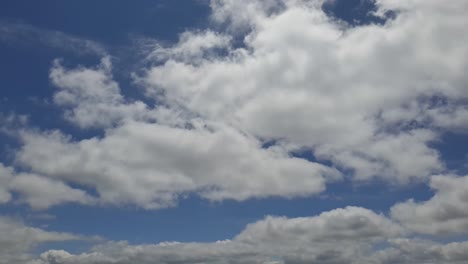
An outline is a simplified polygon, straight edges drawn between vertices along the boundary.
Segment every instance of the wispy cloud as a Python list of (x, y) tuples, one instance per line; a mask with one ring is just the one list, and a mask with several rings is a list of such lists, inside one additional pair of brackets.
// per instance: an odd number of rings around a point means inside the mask
[(67, 34), (59, 31), (41, 28), (29, 24), (21, 23), (14, 23), (0, 20), (0, 42), (15, 45), (40, 45), (51, 48), (74, 53), (80, 55), (92, 55), (103, 56), (107, 54), (106, 50), (102, 45), (95, 41)]

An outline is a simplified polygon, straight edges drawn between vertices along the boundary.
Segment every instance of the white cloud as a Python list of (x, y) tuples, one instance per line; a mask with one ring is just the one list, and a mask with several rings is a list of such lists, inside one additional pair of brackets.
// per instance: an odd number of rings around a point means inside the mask
[(459, 234), (467, 233), (468, 227), (468, 176), (460, 177), (450, 175), (432, 176), (430, 183), (431, 188), (435, 190), (435, 194), (430, 200), (421, 202), (416, 202), (412, 199), (396, 205), (392, 207), (391, 212), (393, 218), (399, 221), (404, 225), (415, 232), (426, 234), (440, 235)]
[[(397, 12), (397, 17), (383, 25), (348, 26), (327, 17), (321, 9), (322, 1), (283, 0), (253, 1), (212, 0), (212, 20), (222, 32), (210, 30), (184, 32), (173, 46), (157, 47), (147, 58), (153, 61), (136, 80), (148, 98), (157, 102), (155, 107), (125, 97), (113, 77), (110, 57), (105, 56), (97, 67), (68, 69), (56, 60), (50, 72), (50, 80), (57, 88), (53, 102), (64, 108), (66, 119), (82, 129), (94, 128), (103, 129), (103, 135), (79, 140), (60, 131), (42, 131), (38, 129), (23, 129), (19, 135), (22, 145), (16, 154), (15, 169), (0, 165), (0, 204), (12, 201), (11, 191), (19, 194), (19, 200), (38, 210), (66, 202), (106, 205), (135, 205), (149, 209), (171, 207), (187, 194), (196, 194), (211, 201), (229, 199), (242, 200), (275, 196), (290, 198), (314, 195), (324, 191), (328, 182), (343, 178), (339, 170), (349, 171), (352, 180), (367, 181), (377, 177), (388, 182), (404, 184), (427, 180), (435, 191), (434, 197), (424, 202), (407, 201), (391, 207), (391, 219), (366, 209), (354, 207), (333, 210), (313, 217), (291, 218), (271, 216), (252, 224), (231, 240), (208, 243), (164, 243), (153, 245), (130, 245), (125, 242), (111, 242), (97, 246), (85, 253), (75, 254), (60, 250), (49, 250), (33, 261), (27, 253), (33, 246), (43, 242), (77, 239), (74, 235), (48, 232), (0, 218), (0, 263), (22, 262), (54, 264), (200, 263), (322, 263), (382, 264), (387, 263), (438, 263), (457, 264), (467, 262), (467, 242), (443, 244), (415, 239), (419, 235), (462, 234), (468, 227), (468, 176), (430, 176), (446, 170), (444, 162), (432, 144), (448, 131), (463, 132), (467, 129), (468, 70), (468, 3), (464, 0), (453, 0), (449, 3), (433, 0), (377, 0), (378, 16), (391, 9)], [(310, 149), (318, 162), (295, 158), (293, 152)], [(94, 190), (98, 197), (91, 197), (86, 191), (72, 188), (74, 184)], [(57, 41), (48, 36), (47, 43), (64, 43), (60, 33)], [(85, 44), (68, 39), (74, 48)], [(12, 33), (9, 28), (0, 25), (0, 32)], [(31, 170), (26, 173), (17, 171), (16, 167)], [(243, 37), (243, 46), (235, 42)], [(274, 142), (266, 148), (263, 142)], [(320, 164), (325, 159), (331, 166)]]
[(442, 244), (426, 240), (406, 238), (400, 237), (405, 234), (400, 227), (384, 216), (363, 208), (355, 207), (347, 207), (326, 212), (314, 217), (291, 218), (279, 217), (270, 217), (249, 225), (235, 239), (210, 243), (186, 243), (168, 242), (152, 245), (130, 245), (125, 242), (110, 242), (96, 246), (88, 252), (74, 255), (64, 251), (50, 250), (40, 255), (45, 264), (76, 264), (80, 263), (94, 264), (155, 263), (174, 264), (183, 263), (188, 264), (192, 263), (267, 264), (315, 264), (383, 264), (396, 263), (461, 264), (468, 260), (467, 250), (468, 246), (466, 242)]
[(116, 124), (123, 119), (130, 118), (141, 119), (146, 112), (146, 105), (139, 101), (127, 103), (125, 99), (120, 93), (119, 85), (112, 78), (110, 57), (104, 57), (101, 61), (100, 65), (94, 69), (82, 68), (71, 70), (65, 69), (57, 59), (50, 72), (50, 78), (52, 82), (59, 90), (54, 96), (54, 102), (58, 105), (63, 106), (67, 109), (65, 113), (66, 118), (81, 128), (105, 128)]
[(314, 263), (366, 263), (357, 261), (362, 260), (371, 252), (369, 246), (374, 242), (384, 241), (388, 238), (396, 237), (402, 233), (401, 229), (383, 216), (362, 208), (348, 207), (327, 212), (318, 216), (288, 219), (283, 217), (270, 217), (250, 225), (236, 237), (232, 240), (221, 241), (210, 243), (164, 243), (153, 245), (129, 245), (125, 242), (109, 243), (95, 247), (90, 252), (77, 255), (73, 255), (62, 251), (49, 251), (42, 254), (42, 259), (49, 263), (61, 264), (90, 263), (160, 263), (170, 264), (181, 263), (265, 263)]
[(388, 248), (375, 253), (370, 259), (370, 263), (383, 263), (381, 264), (394, 263), (409, 264), (418, 263), (437, 264), (441, 263), (448, 264), (460, 264), (465, 263), (468, 259), (468, 242), (458, 242), (443, 244), (423, 240), (411, 239), (395, 239), (390, 241), (391, 247)]
[[(174, 59), (188, 63), (195, 64), (211, 56), (209, 52), (217, 49), (221, 50), (229, 47), (231, 37), (227, 35), (223, 35), (210, 31), (196, 32), (187, 31), (179, 35), (179, 42), (172, 46), (164, 47), (159, 44), (155, 44), (152, 50), (148, 56), (148, 60), (157, 60), (164, 61), (168, 59)], [(212, 56), (216, 56), (216, 54), (212, 54)]]
[(466, 106), (455, 106), (451, 105), (446, 107), (442, 107), (428, 111), (428, 115), (433, 119), (433, 121), (437, 126), (449, 128), (453, 131), (459, 133), (466, 133), (468, 126), (468, 110)]
[(82, 38), (66, 34), (62, 32), (33, 26), (33, 25), (21, 23), (12, 23), (5, 21), (0, 21), (0, 40), (1, 42), (16, 46), (31, 45), (37, 46), (38, 44), (46, 47), (74, 53), (80, 55), (92, 55), (103, 56), (107, 54), (105, 48), (100, 44), (92, 40)]
[[(468, 56), (467, 34), (459, 34), (468, 28), (465, 14), (468, 10), (462, 0), (456, 0), (442, 9), (433, 1), (414, 1), (410, 4), (396, 1), (379, 1), (379, 13), (389, 9), (401, 10), (397, 17), (383, 25), (347, 27), (326, 16), (321, 8), (322, 1), (252, 1), (247, 4), (239, 4), (234, 1), (219, 0), (211, 2), (213, 20), (230, 28), (221, 34), (210, 30), (182, 33), (178, 43), (165, 48), (157, 47), (150, 57), (157, 61), (136, 79), (149, 98), (157, 102), (155, 107), (126, 98), (120, 91), (119, 84), (113, 80), (110, 57), (104, 57), (96, 68), (65, 69), (57, 60), (50, 71), (50, 80), (58, 88), (53, 101), (65, 109), (65, 118), (81, 128), (100, 128), (106, 131), (102, 138), (93, 137), (77, 141), (61, 132), (22, 132), (23, 146), (17, 154), (17, 161), (39, 175), (84, 185), (96, 190), (103, 204), (135, 204), (148, 208), (161, 208), (175, 205), (179, 197), (189, 193), (196, 193), (210, 200), (236, 199), (243, 200), (254, 197), (278, 196), (291, 198), (315, 194), (325, 190), (326, 181), (340, 179), (340, 174), (335, 168), (351, 171), (351, 178), (364, 182), (376, 177), (391, 183), (407, 184), (413, 181), (427, 181), (431, 175), (445, 171), (444, 162), (432, 145), (444, 131), (458, 131), (465, 126), (463, 101), (466, 97)], [(292, 152), (310, 148), (318, 163), (292, 157)], [(244, 46), (234, 47), (230, 39), (245, 34)], [(261, 148), (264, 141), (279, 142), (270, 148)], [(323, 159), (332, 163), (331, 167), (319, 164)], [(228, 55), (215, 53), (221, 47)], [(433, 103), (439, 99), (449, 103)]]
[[(311, 148), (319, 158), (326, 158), (343, 167), (354, 170), (357, 179), (364, 180), (374, 177), (380, 177), (386, 180), (405, 183), (414, 179), (426, 179), (435, 172), (443, 170), (444, 166), (436, 151), (429, 144), (437, 139), (440, 131), (452, 130), (467, 125), (462, 111), (454, 114), (439, 113), (443, 106), (435, 105), (423, 111), (423, 118), (416, 114), (406, 113), (408, 104), (416, 104), (416, 109), (424, 107), (424, 98), (443, 97), (455, 105), (464, 104), (459, 100), (467, 97), (466, 75), (468, 50), (465, 46), (467, 26), (465, 4), (460, 1), (453, 2), (441, 11), (435, 1), (414, 1), (409, 5), (402, 2), (380, 1), (380, 12), (387, 9), (404, 10), (393, 20), (384, 25), (372, 25), (349, 28), (330, 20), (320, 8), (321, 1), (280, 1), (284, 5), (277, 5), (277, 1), (252, 1), (247, 4), (237, 4), (233, 1), (212, 1), (213, 17), (235, 28), (245, 24), (251, 29), (245, 37), (245, 48), (232, 49), (229, 56), (206, 60), (196, 65), (171, 59), (164, 64), (150, 68), (146, 77), (148, 96), (165, 95), (167, 101), (173, 105), (181, 105), (206, 118), (229, 123), (257, 137), (271, 139), (284, 139), (299, 146)], [(270, 5), (281, 8), (270, 11)], [(235, 13), (241, 16), (229, 16)]]
[(18, 193), (16, 201), (27, 204), (34, 209), (46, 209), (55, 205), (71, 202), (85, 204), (94, 204), (94, 199), (83, 190), (75, 189), (69, 186), (64, 182), (29, 173), (17, 173), (12, 167), (8, 167), (0, 163), (0, 203), (6, 203), (12, 201), (12, 192)]
[(249, 30), (256, 23), (260, 20), (284, 8), (284, 1), (278, 0), (269, 0), (263, 1), (255, 0), (243, 3), (233, 0), (212, 0), (210, 4), (212, 11), (211, 19), (217, 23), (226, 24), (231, 33), (235, 33), (239, 31), (244, 32)]
[(0, 217), (0, 263), (5, 264), (17, 263), (21, 264), (26, 263), (36, 263), (31, 261), (32, 257), (30, 252), (33, 248), (41, 243), (66, 241), (71, 240), (79, 240), (85, 238), (75, 235), (66, 233), (50, 232), (36, 228), (27, 226), (17, 220), (3, 217)]
[(20, 201), (29, 205), (34, 209), (46, 209), (52, 206), (64, 203), (70, 203), (70, 202), (90, 205), (95, 203), (94, 199), (88, 195), (85, 191), (71, 188), (63, 182), (32, 174), (19, 174), (12, 178), (10, 185), (11, 190), (18, 192), (20, 195)]
[(157, 208), (171, 206), (177, 201), (178, 196), (188, 192), (195, 192), (210, 200), (234, 199), (243, 200), (254, 197), (264, 197), (273, 196), (294, 197), (315, 194), (324, 190), (326, 181), (339, 179), (340, 173), (332, 168), (305, 160), (291, 157), (280, 147), (262, 149), (258, 140), (246, 136), (234, 129), (221, 125), (205, 123), (199, 120), (192, 120), (190, 129), (138, 122), (128, 122), (112, 130), (108, 130), (102, 139), (95, 138), (74, 142), (57, 132), (47, 134), (23, 133), (24, 146), (18, 154), (18, 161), (29, 166), (38, 173), (88, 186), (96, 189), (103, 203), (120, 204), (132, 203), (147, 208)]
[(306, 217), (289, 219), (285, 217), (269, 217), (256, 223), (248, 225), (246, 228), (236, 239), (237, 240), (249, 243), (261, 241), (263, 243), (276, 243), (275, 240), (282, 244), (285, 241), (299, 241), (306, 244), (316, 242), (336, 242), (349, 240), (350, 241), (358, 242), (367, 240), (380, 239), (384, 237), (394, 237), (403, 234), (403, 229), (389, 220), (384, 216), (363, 208), (357, 207), (347, 207), (326, 212), (314, 217)]
[[(243, 264), (347, 264), (387, 264), (392, 263), (411, 264), (416, 263), (439, 264), (461, 264), (466, 262), (468, 258), (467, 253), (468, 245), (465, 241), (446, 244), (439, 244), (434, 242), (408, 239), (394, 239), (389, 241), (389, 246), (381, 250), (375, 250), (368, 249), (361, 252), (356, 249), (356, 245), (341, 243), (325, 248), (320, 244), (294, 244), (295, 249), (287, 247), (289, 252), (284, 247), (266, 249), (257, 244), (242, 245), (234, 241), (225, 241), (207, 244), (195, 243), (177, 243), (133, 246), (123, 242), (105, 244), (94, 248), (91, 252), (74, 255), (65, 251), (51, 250), (41, 254), (41, 264), (77, 264), (138, 263), (143, 264), (150, 263), (177, 264), (181, 263), (190, 264), (200, 263)], [(282, 241), (283, 245), (288, 245), (289, 241)], [(373, 244), (367, 244), (369, 248)]]

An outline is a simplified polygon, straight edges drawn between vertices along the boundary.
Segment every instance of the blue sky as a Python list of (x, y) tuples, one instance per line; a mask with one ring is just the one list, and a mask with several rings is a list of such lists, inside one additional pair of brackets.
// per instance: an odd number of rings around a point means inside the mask
[[(393, 0), (277, 0), (259, 1), (206, 0), (79, 1), (5, 1), (0, 4), (0, 245), (0, 263), (50, 264), (55, 263), (278, 263), (463, 263), (468, 260), (466, 234), (468, 227), (468, 80), (464, 73), (468, 69), (467, 26), (468, 5), (461, 0), (445, 5), (436, 0), (397, 1)], [(431, 252), (420, 251), (431, 246)]]

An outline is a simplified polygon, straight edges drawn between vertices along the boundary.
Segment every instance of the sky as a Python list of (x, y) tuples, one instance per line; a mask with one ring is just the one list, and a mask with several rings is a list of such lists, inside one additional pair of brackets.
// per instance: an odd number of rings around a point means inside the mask
[(392, 263), (457, 264), (468, 263), (468, 46), (468, 3), (464, 0), (186, 0), (43, 1), (8, 0), (0, 2), (0, 264), (315, 264), (388, 264)]

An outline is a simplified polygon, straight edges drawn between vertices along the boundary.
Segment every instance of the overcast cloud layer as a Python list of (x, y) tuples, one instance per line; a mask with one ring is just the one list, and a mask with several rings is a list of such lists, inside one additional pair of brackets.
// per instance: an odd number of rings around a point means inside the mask
[[(26, 253), (42, 242), (82, 239), (74, 235), (49, 232), (0, 219), (0, 250), (0, 263), (75, 264), (182, 263), (453, 263), (467, 263), (468, 242), (437, 243), (438, 236), (465, 235), (468, 229), (468, 177), (449, 170), (433, 143), (440, 141), (445, 133), (466, 133), (468, 126), (468, 18), (468, 2), (464, 0), (378, 0), (375, 15), (388, 20), (383, 24), (352, 26), (326, 15), (322, 9), (323, 0), (280, 0), (211, 0), (212, 28), (181, 33), (179, 41), (169, 45), (155, 44), (145, 59), (141, 71), (132, 74), (134, 84), (140, 87), (145, 100), (126, 98), (113, 75), (113, 59), (95, 43), (54, 34), (53, 44), (63, 37), (75, 47), (87, 46), (103, 57), (99, 65), (68, 67), (60, 58), (53, 62), (49, 77), (56, 90), (50, 100), (63, 112), (63, 118), (79, 130), (103, 132), (95, 137), (79, 138), (59, 130), (47, 130), (22, 124), (14, 131), (21, 144), (14, 152), (14, 165), (0, 164), (0, 203), (23, 203), (38, 211), (65, 203), (76, 203), (91, 206), (133, 206), (153, 210), (177, 206), (179, 200), (188, 195), (195, 195), (210, 201), (236, 200), (243, 201), (253, 198), (279, 197), (288, 199), (313, 196), (325, 192), (329, 183), (345, 181), (367, 183), (377, 180), (389, 185), (403, 186), (418, 183), (429, 184), (435, 195), (427, 201), (408, 200), (394, 205), (389, 212), (380, 213), (357, 207), (347, 207), (304, 218), (269, 217), (249, 225), (237, 237), (214, 243), (165, 243), (154, 245), (130, 245), (125, 242), (109, 241), (81, 254), (73, 254), (59, 250), (50, 250), (35, 258)], [(309, 150), (315, 158), (307, 160), (296, 155)], [(33, 29), (22, 26), (15, 34), (25, 34)], [(6, 122), (3, 129), (11, 134), (12, 128)], [(10, 32), (7, 27), (0, 24), (0, 32)], [(394, 18), (385, 18), (389, 10), (395, 14)]]

